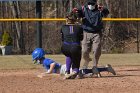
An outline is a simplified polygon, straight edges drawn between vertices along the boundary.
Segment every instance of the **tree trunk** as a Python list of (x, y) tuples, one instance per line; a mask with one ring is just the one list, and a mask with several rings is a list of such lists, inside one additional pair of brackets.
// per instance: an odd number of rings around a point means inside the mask
[[(16, 46), (18, 51), (21, 51), (20, 43), (21, 35), (20, 29), (21, 31), (19, 22), (14, 22), (15, 24), (16, 30), (17, 36), (16, 34), (17, 37), (16, 42)], [(18, 8), (17, 3), (13, 1), (14, 2), (9, 2), (10, 5), (12, 10), (13, 18), (19, 18)]]

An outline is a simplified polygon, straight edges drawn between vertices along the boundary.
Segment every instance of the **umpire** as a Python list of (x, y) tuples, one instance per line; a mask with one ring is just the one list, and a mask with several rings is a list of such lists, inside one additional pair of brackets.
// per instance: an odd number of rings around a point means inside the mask
[(82, 46), (83, 57), (85, 62), (84, 63), (83, 68), (87, 68), (89, 63), (89, 61), (93, 60), (89, 57), (89, 54), (93, 48), (93, 53), (94, 53), (93, 57), (94, 63), (93, 61), (93, 66), (96, 66), (97, 67), (99, 59), (101, 55), (101, 46), (102, 32), (103, 26), (102, 17), (104, 17), (108, 15), (109, 13), (108, 9), (100, 5), (97, 5), (97, 0), (87, 0), (87, 3), (76, 11), (77, 13), (78, 11), (78, 16), (81, 17), (82, 17), (83, 21), (84, 39), (83, 37)]

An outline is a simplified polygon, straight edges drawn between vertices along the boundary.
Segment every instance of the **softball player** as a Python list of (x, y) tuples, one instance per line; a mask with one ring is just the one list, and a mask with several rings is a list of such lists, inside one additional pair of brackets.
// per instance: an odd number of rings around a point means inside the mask
[[(80, 43), (83, 38), (83, 30), (80, 24), (79, 26), (78, 23), (76, 26), (77, 21), (76, 16), (71, 12), (67, 17), (66, 25), (63, 25), (61, 29), (62, 39), (63, 43), (62, 44), (62, 49), (61, 47), (62, 52), (66, 57), (66, 72), (65, 79), (73, 79), (78, 75), (79, 71), (80, 64), (81, 58), (81, 45)], [(72, 66), (72, 73), (70, 73), (70, 69)]]
[(41, 78), (44, 76), (46, 75), (44, 74), (49, 74), (54, 73), (64, 75), (66, 70), (66, 65), (62, 65), (59, 63), (58, 63), (51, 59), (47, 58), (45, 58), (45, 51), (41, 48), (36, 48), (32, 53), (32, 58), (34, 62), (34, 63), (41, 64), (42, 64), (46, 71), (47, 72), (42, 73), (39, 75), (37, 76)]

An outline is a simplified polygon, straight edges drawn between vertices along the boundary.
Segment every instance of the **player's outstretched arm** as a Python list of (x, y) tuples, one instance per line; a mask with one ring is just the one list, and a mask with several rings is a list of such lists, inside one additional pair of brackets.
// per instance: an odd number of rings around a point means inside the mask
[(51, 63), (50, 65), (50, 69), (48, 70), (47, 74), (51, 74), (53, 72), (55, 65), (55, 63)]

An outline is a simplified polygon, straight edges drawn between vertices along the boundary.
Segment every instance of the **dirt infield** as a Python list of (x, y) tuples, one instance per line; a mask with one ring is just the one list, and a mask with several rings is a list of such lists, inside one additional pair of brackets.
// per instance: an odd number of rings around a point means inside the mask
[(47, 75), (46, 77), (40, 78), (36, 77), (37, 73), (39, 73), (43, 71), (41, 69), (25, 70), (0, 70), (0, 93), (140, 93), (140, 66), (123, 66), (119, 67), (114, 67), (118, 75), (114, 76), (105, 72), (101, 73), (103, 77), (101, 78), (95, 78), (97, 77), (80, 79), (70, 80), (63, 80), (63, 77), (58, 75)]

